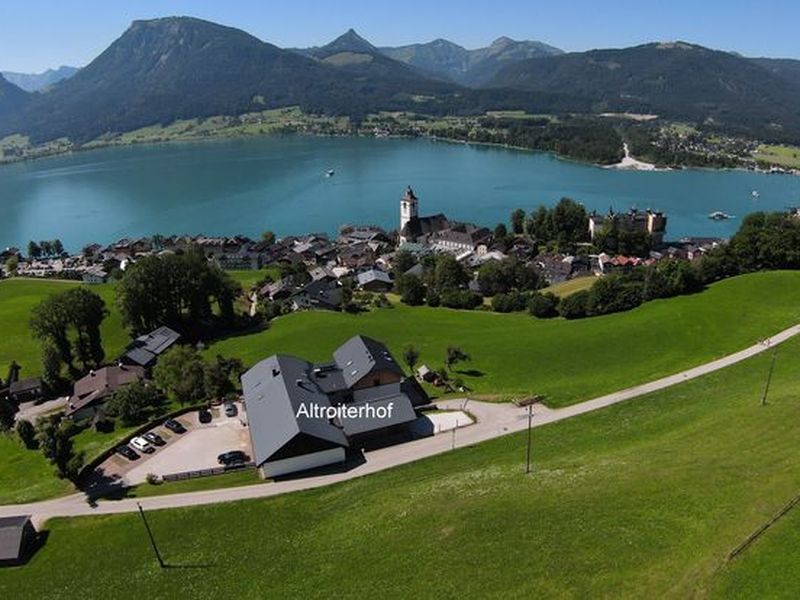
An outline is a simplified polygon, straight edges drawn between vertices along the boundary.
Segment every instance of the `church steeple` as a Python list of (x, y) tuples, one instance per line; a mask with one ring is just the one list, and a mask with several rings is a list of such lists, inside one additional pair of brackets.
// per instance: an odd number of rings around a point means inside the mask
[(413, 191), (413, 190), (409, 184), (400, 202), (400, 226), (399, 230), (402, 242), (403, 238), (403, 231), (405, 227), (412, 219), (416, 219), (418, 216), (418, 200)]

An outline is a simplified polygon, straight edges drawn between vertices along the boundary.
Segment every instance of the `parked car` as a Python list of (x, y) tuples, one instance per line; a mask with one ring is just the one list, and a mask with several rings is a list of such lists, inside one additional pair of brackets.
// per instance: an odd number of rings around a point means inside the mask
[(224, 403), (224, 412), (227, 417), (233, 417), (238, 414), (238, 410), (235, 404), (229, 400)]
[(130, 446), (126, 445), (121, 445), (115, 448), (115, 452), (120, 455), (130, 460), (136, 460), (139, 458), (139, 454), (134, 451)]
[(157, 446), (162, 446), (166, 444), (165, 440), (161, 436), (154, 432), (150, 431), (145, 433), (142, 437), (143, 437), (149, 442)]
[(137, 436), (130, 440), (130, 445), (135, 449), (141, 452), (148, 453), (153, 453), (155, 449), (148, 440), (141, 436)]
[(186, 431), (185, 427), (178, 421), (174, 419), (169, 419), (164, 422), (164, 426), (169, 430), (175, 433), (180, 434), (185, 433)]
[(198, 413), (198, 418), (199, 422), (204, 424), (211, 422), (213, 417), (211, 412), (207, 409), (201, 409)]
[(247, 461), (247, 455), (243, 451), (239, 450), (234, 450), (223, 453), (218, 456), (218, 463), (222, 465), (227, 466), (242, 464)]

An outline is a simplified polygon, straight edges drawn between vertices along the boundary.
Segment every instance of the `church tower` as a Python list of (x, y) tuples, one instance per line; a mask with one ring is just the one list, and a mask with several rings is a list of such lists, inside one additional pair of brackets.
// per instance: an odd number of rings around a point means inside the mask
[(400, 226), (399, 231), (402, 237), (403, 230), (408, 222), (418, 217), (418, 200), (410, 186), (408, 186), (400, 202)]

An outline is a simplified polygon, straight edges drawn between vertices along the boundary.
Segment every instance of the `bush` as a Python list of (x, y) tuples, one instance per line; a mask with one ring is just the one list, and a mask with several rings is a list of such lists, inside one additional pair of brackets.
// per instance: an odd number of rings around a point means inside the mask
[(494, 296), (492, 300), (492, 308), (495, 312), (506, 313), (525, 310), (528, 302), (528, 295), (520, 292), (513, 291), (507, 294), (500, 293)]
[(21, 418), (16, 424), (16, 432), (26, 449), (38, 449), (38, 443), (36, 437), (36, 432), (33, 424), (29, 421)]
[(158, 485), (162, 483), (162, 482), (161, 478), (157, 475), (153, 473), (148, 473), (146, 476), (146, 482), (151, 485)]
[(452, 290), (441, 293), (441, 305), (448, 308), (465, 309), (472, 310), (483, 303), (483, 297), (476, 293), (464, 290)]
[(554, 294), (550, 292), (544, 293), (534, 293), (530, 298), (528, 302), (528, 309), (530, 314), (538, 318), (552, 318), (558, 316), (558, 310), (559, 298)]
[(430, 307), (436, 307), (440, 306), (441, 301), (440, 296), (436, 291), (428, 290), (426, 298), (427, 304)]
[(567, 319), (575, 319), (587, 317), (588, 312), (588, 306), (590, 295), (588, 291), (583, 290), (565, 297), (560, 300), (558, 307), (558, 311), (561, 316)]

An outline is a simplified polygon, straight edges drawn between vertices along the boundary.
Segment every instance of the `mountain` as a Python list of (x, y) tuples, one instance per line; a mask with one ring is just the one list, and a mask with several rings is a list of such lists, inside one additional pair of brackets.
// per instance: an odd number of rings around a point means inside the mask
[(598, 50), (521, 61), (507, 66), (492, 79), (491, 85), (534, 91), (545, 91), (590, 99), (596, 111), (615, 111), (654, 112), (667, 117), (707, 120), (732, 130), (744, 128), (780, 135), (783, 130), (791, 130), (795, 136), (800, 130), (800, 108), (795, 101), (800, 88), (789, 80), (749, 59), (687, 43), (653, 43), (630, 48)]
[(125, 131), (156, 123), (170, 123), (176, 119), (238, 113), (282, 106), (299, 105), (309, 111), (356, 115), (381, 108), (390, 109), (409, 105), (417, 95), (437, 96), (457, 93), (454, 87), (423, 76), (367, 47), (349, 33), (317, 52), (314, 58), (276, 47), (239, 30), (188, 17), (169, 17), (146, 21), (136, 21), (98, 57), (72, 77), (55, 84), (47, 94), (37, 94), (21, 109), (0, 119), (0, 135), (22, 131), (38, 142), (66, 136), (79, 144), (108, 132)]
[(41, 73), (32, 74), (6, 71), (2, 72), (2, 76), (25, 91), (32, 92), (41, 91), (46, 89), (58, 82), (74, 75), (78, 70), (78, 68), (67, 66), (62, 66), (56, 69), (49, 69)]
[(21, 89), (8, 81), (0, 74), (0, 119), (4, 116), (14, 114), (18, 112), (27, 104), (30, 99), (30, 94)]
[(752, 58), (751, 61), (761, 66), (777, 76), (796, 86), (800, 86), (800, 60), (790, 59), (760, 58)]
[(513, 62), (533, 58), (562, 54), (562, 50), (537, 41), (516, 41), (504, 36), (496, 40), (488, 47), (470, 50), (444, 39), (439, 39), (423, 44), (416, 44), (398, 47), (384, 47), (380, 49), (386, 56), (413, 66), (428, 73), (468, 86), (479, 87), (492, 79), (501, 68)]

